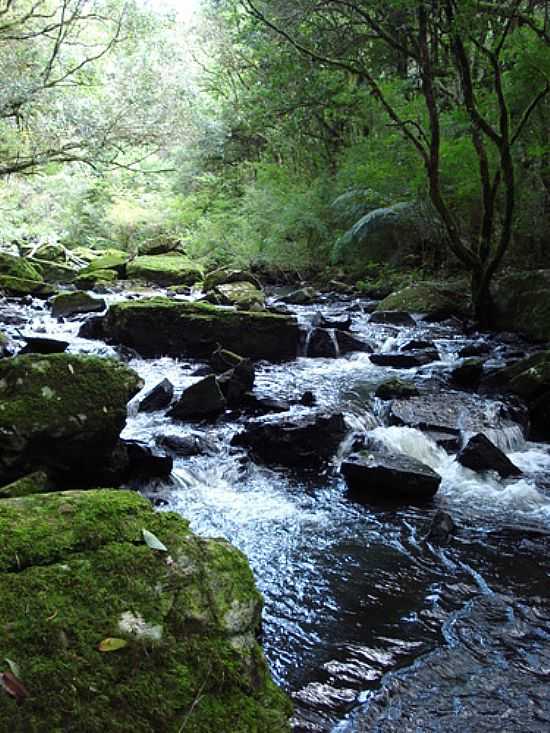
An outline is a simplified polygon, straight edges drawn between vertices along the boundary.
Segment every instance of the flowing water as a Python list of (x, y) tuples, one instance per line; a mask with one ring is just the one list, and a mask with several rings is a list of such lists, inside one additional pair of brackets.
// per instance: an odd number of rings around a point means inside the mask
[[(550, 731), (550, 494), (550, 446), (526, 442), (520, 426), (504, 419), (500, 399), (469, 395), (459, 419), (466, 440), (474, 412), (488, 434), (525, 473), (520, 479), (503, 481), (492, 475), (479, 475), (463, 467), (428, 435), (413, 428), (388, 425), (387, 407), (372, 398), (373, 387), (390, 376), (412, 377), (422, 390), (438, 396), (461, 347), (470, 342), (455, 324), (420, 325), (415, 329), (368, 325), (366, 303), (325, 301), (314, 306), (293, 308), (306, 328), (314, 313), (351, 313), (355, 335), (369, 340), (380, 351), (393, 351), (410, 338), (433, 338), (442, 360), (416, 370), (396, 370), (374, 366), (364, 352), (333, 359), (302, 357), (291, 363), (258, 365), (255, 393), (280, 399), (300, 397), (306, 389), (313, 391), (321, 408), (344, 413), (351, 431), (331, 465), (321, 470), (300, 473), (271, 469), (253, 462), (242, 449), (231, 448), (230, 439), (243, 423), (237, 418), (206, 425), (188, 425), (165, 418), (164, 412), (138, 413), (134, 399), (123, 437), (141, 439), (153, 445), (157, 436), (197, 434), (208, 444), (204, 455), (175, 459), (172, 480), (141, 487), (159, 509), (175, 511), (189, 519), (196, 533), (226, 537), (247, 555), (265, 599), (263, 643), (274, 677), (295, 699), (294, 731), (357, 733), (365, 731)], [(379, 508), (351, 501), (337, 466), (353, 443), (353, 436), (362, 435), (421, 460), (442, 475), (442, 485), (432, 505), (421, 507)], [(24, 312), (30, 320), (23, 332), (62, 337), (71, 342), (70, 351), (115, 355), (113, 347), (76, 337), (79, 321), (55, 322), (38, 303)], [(132, 358), (129, 363), (146, 381), (145, 391), (167, 376), (179, 392), (197, 379), (191, 375), (199, 364), (186, 360)], [(444, 509), (451, 514), (458, 528), (447, 544), (437, 546), (426, 537), (436, 510)], [(518, 343), (491, 340), (491, 364), (497, 365)], [(290, 412), (308, 411), (295, 404)]]

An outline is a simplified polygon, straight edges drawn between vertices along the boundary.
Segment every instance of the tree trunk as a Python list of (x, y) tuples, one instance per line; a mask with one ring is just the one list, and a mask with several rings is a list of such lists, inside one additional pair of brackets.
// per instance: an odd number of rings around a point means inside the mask
[(474, 317), (481, 329), (485, 330), (492, 329), (494, 322), (494, 304), (490, 288), (492, 278), (485, 270), (473, 269), (471, 279), (471, 285), (473, 312)]

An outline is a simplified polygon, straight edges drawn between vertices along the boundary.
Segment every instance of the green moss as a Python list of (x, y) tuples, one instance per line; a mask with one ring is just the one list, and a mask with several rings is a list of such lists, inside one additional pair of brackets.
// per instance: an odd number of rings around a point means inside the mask
[(74, 278), (77, 272), (77, 268), (61, 263), (57, 263), (34, 258), (29, 260), (40, 272), (46, 281), (54, 283), (68, 283)]
[(466, 315), (469, 309), (469, 305), (466, 293), (456, 291), (438, 283), (421, 282), (396, 292), (383, 299), (377, 306), (377, 310), (386, 311), (391, 310), (424, 313), (432, 316), (456, 314)]
[(177, 255), (144, 255), (136, 258), (128, 264), (127, 273), (129, 278), (142, 279), (160, 285), (191, 285), (202, 278), (202, 269), (185, 256)]
[(116, 281), (118, 277), (116, 270), (99, 269), (87, 274), (79, 274), (73, 281), (74, 285), (79, 288), (87, 289), (91, 289), (98, 285), (106, 284), (110, 284)]
[(530, 400), (538, 396), (542, 393), (550, 390), (550, 351), (543, 351), (521, 360), (509, 367), (500, 371), (498, 376), (500, 381), (507, 383), (511, 390), (522, 397)]
[(98, 270), (116, 270), (120, 274), (124, 274), (127, 264), (130, 259), (130, 254), (124, 251), (115, 249), (110, 249), (102, 251), (94, 260), (93, 259), (85, 269), (81, 270), (81, 274), (88, 274)]
[(265, 303), (265, 298), (263, 292), (248, 282), (235, 282), (217, 286), (211, 295), (222, 305), (232, 305), (238, 308), (245, 310), (259, 306), (263, 307)]
[(204, 279), (203, 288), (205, 292), (213, 289), (221, 285), (237, 283), (247, 283), (261, 291), (261, 283), (252, 273), (242, 270), (230, 268), (219, 268), (208, 273)]
[(494, 288), (494, 315), (495, 325), (501, 329), (518, 331), (535, 340), (545, 341), (550, 339), (550, 270), (534, 270), (536, 271), (516, 272), (499, 279)]
[(81, 290), (61, 293), (51, 299), (52, 316), (68, 316), (92, 312), (102, 312), (106, 307), (105, 301), (100, 298), (95, 298), (86, 292)]
[(29, 294), (35, 295), (41, 297), (47, 297), (53, 294), (55, 290), (44, 282), (30, 279), (24, 279), (6, 275), (0, 275), (0, 290), (15, 296), (21, 296)]
[[(255, 639), (257, 612), (239, 628), (228, 630), (223, 624), (225, 606), (243, 601), (258, 609), (260, 600), (244, 556), (226, 543), (196, 538), (182, 519), (171, 514), (154, 513), (143, 497), (125, 492), (95, 491), (38, 496), (0, 502), (0, 526), (7, 543), (0, 554), (0, 617), (7, 622), (0, 626), (0, 656), (15, 660), (31, 696), (20, 707), (6, 695), (0, 695), (0, 720), (9, 721), (9, 733), (95, 733), (136, 731), (140, 733), (179, 733), (183, 728), (198, 733), (275, 733), (288, 731), (289, 703), (273, 684)], [(101, 654), (97, 644), (109, 636), (127, 638), (127, 646), (117, 652)], [(170, 554), (155, 552), (143, 543), (142, 531), (146, 527), (167, 546)], [(120, 624), (123, 618), (136, 620), (136, 626)], [(146, 631), (154, 627), (158, 635), (153, 640)]]
[(38, 269), (31, 264), (27, 259), (10, 255), (4, 253), (0, 253), (0, 275), (26, 280), (37, 281), (42, 282), (43, 279)]
[(8, 485), (0, 487), (0, 499), (21, 497), (40, 493), (44, 493), (52, 489), (46, 472), (38, 471), (22, 478)]

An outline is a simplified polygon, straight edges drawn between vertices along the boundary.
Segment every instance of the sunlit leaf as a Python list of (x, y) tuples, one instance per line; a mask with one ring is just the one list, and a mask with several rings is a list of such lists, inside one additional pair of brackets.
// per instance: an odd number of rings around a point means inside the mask
[(6, 659), (4, 660), (8, 665), (12, 673), (15, 677), (19, 678), (22, 676), (21, 675), (19, 667), (16, 662), (8, 658), (4, 658)]
[(142, 529), (142, 532), (145, 543), (152, 549), (164, 552), (168, 551), (167, 547), (153, 534), (146, 529)]
[(105, 653), (117, 651), (128, 645), (128, 641), (123, 639), (117, 638), (106, 638), (99, 644), (98, 649), (101, 652)]

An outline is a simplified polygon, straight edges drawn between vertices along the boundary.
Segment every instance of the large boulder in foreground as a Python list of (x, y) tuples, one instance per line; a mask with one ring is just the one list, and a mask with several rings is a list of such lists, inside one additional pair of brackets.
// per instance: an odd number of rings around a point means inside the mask
[(477, 472), (491, 471), (495, 471), (503, 478), (507, 478), (513, 476), (518, 476), (522, 474), (521, 470), (511, 462), (509, 458), (483, 434), (477, 434), (469, 439), (468, 443), (464, 446), (457, 456), (457, 460), (460, 464)]
[(398, 501), (419, 502), (431, 499), (436, 493), (442, 478), (428, 466), (413, 458), (402, 454), (389, 454), (381, 452), (365, 451), (351, 456), (342, 463), (341, 470), (348, 486), (357, 498), (382, 503)]
[(298, 351), (300, 334), (297, 322), (293, 317), (273, 314), (231, 310), (204, 303), (191, 303), (158, 297), (139, 301), (130, 301), (114, 304), (109, 310), (104, 320), (103, 327), (105, 336), (113, 342), (129, 346), (145, 356), (161, 355), (207, 357), (220, 345), (245, 357), (281, 361), (295, 358)]
[(202, 270), (187, 257), (179, 255), (146, 255), (137, 257), (128, 264), (126, 270), (128, 278), (144, 280), (161, 286), (182, 285), (192, 285), (202, 278)]
[[(182, 730), (204, 733), (235, 731), (242, 733), (287, 733), (289, 702), (272, 681), (256, 638), (260, 622), (261, 600), (245, 557), (225, 541), (199, 538), (190, 532), (186, 521), (173, 514), (153, 512), (148, 501), (134, 493), (108, 491), (68, 492), (0, 501), (0, 618), (0, 649), (14, 665), (23, 690), (17, 699), (0, 689), (0, 716), (10, 733), (132, 731), (177, 733)], [(0, 672), (15, 674), (2, 658)]]
[(264, 420), (259, 419), (251, 421), (246, 425), (244, 432), (234, 436), (233, 444), (250, 448), (255, 455), (267, 464), (300, 467), (316, 466), (331, 459), (336, 452), (340, 443), (348, 432), (344, 417), (340, 414), (328, 414), (315, 411), (304, 415)]
[(419, 313), (430, 319), (436, 320), (443, 319), (453, 315), (464, 316), (468, 315), (469, 307), (467, 296), (464, 290), (455, 289), (443, 284), (428, 282), (420, 282), (389, 295), (378, 304), (377, 311), (394, 311)]
[(125, 423), (127, 402), (138, 392), (143, 384), (137, 374), (116, 360), (66, 354), (28, 355), (0, 361), (0, 486), (36, 469), (45, 468), (60, 476), (77, 475), (83, 483), (97, 471), (109, 456)]
[(494, 325), (503, 330), (518, 331), (535, 340), (550, 340), (550, 269), (511, 273), (501, 278), (495, 283), (493, 295), (494, 309)]

